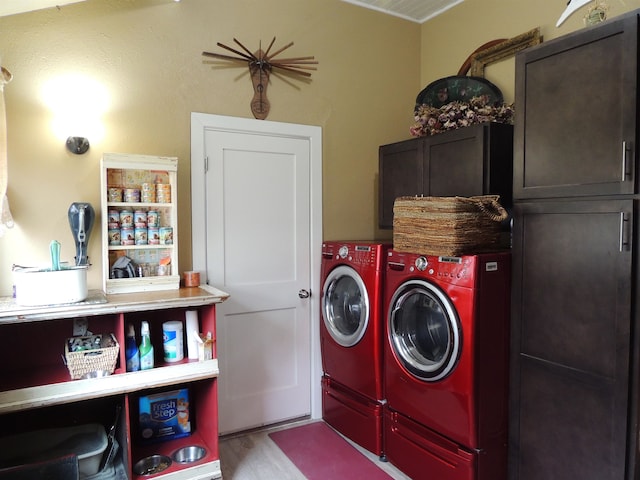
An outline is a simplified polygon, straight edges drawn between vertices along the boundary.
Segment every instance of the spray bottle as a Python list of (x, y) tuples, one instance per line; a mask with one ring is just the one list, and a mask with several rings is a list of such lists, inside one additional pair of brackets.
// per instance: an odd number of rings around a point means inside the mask
[(125, 344), (126, 368), (127, 372), (132, 372), (140, 370), (140, 357), (139, 350), (136, 343), (134, 326), (130, 323), (128, 326), (128, 331)]
[(139, 347), (140, 361), (140, 369), (143, 370), (149, 369), (154, 367), (154, 351), (153, 347), (151, 343), (150, 336), (149, 325), (147, 321), (142, 321), (141, 326), (141, 342)]

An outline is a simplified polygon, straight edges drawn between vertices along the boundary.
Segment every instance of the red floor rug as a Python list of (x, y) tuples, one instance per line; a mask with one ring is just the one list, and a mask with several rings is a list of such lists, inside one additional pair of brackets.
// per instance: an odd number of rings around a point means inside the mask
[(322, 421), (271, 433), (268, 435), (305, 476), (310, 480), (393, 480), (390, 476), (362, 454)]

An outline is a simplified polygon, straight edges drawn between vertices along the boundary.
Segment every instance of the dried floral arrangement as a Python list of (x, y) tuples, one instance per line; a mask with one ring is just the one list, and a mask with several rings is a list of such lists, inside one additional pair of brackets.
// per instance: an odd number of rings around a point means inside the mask
[(446, 131), (486, 122), (492, 122), (512, 124), (514, 113), (513, 104), (498, 103), (490, 104), (488, 95), (482, 95), (471, 98), (469, 102), (453, 101), (438, 108), (424, 104), (417, 107), (415, 111), (415, 122), (410, 128), (411, 135), (417, 137), (432, 135)]

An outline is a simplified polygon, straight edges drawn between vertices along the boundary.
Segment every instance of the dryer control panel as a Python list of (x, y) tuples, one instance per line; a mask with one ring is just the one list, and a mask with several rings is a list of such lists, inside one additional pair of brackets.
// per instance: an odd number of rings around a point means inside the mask
[(323, 259), (332, 259), (339, 262), (356, 266), (367, 266), (377, 268), (382, 268), (384, 258), (383, 251), (386, 251), (390, 245), (380, 243), (350, 242), (324, 242), (322, 246), (322, 255)]

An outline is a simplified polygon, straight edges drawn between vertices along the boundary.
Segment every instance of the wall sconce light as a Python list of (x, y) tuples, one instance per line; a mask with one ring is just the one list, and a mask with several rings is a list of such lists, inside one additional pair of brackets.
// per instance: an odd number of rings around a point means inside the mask
[(89, 140), (84, 137), (73, 136), (69, 136), (66, 141), (66, 146), (68, 150), (72, 153), (80, 155), (86, 153), (90, 146)]
[(87, 153), (90, 147), (89, 137), (94, 144), (101, 141), (104, 136), (104, 128), (102, 116), (108, 109), (110, 101), (108, 92), (104, 85), (92, 78), (79, 74), (72, 73), (51, 78), (45, 81), (42, 88), (42, 99), (52, 113), (51, 122), (52, 129), (57, 141), (65, 145), (67, 151), (75, 155), (81, 155)]

